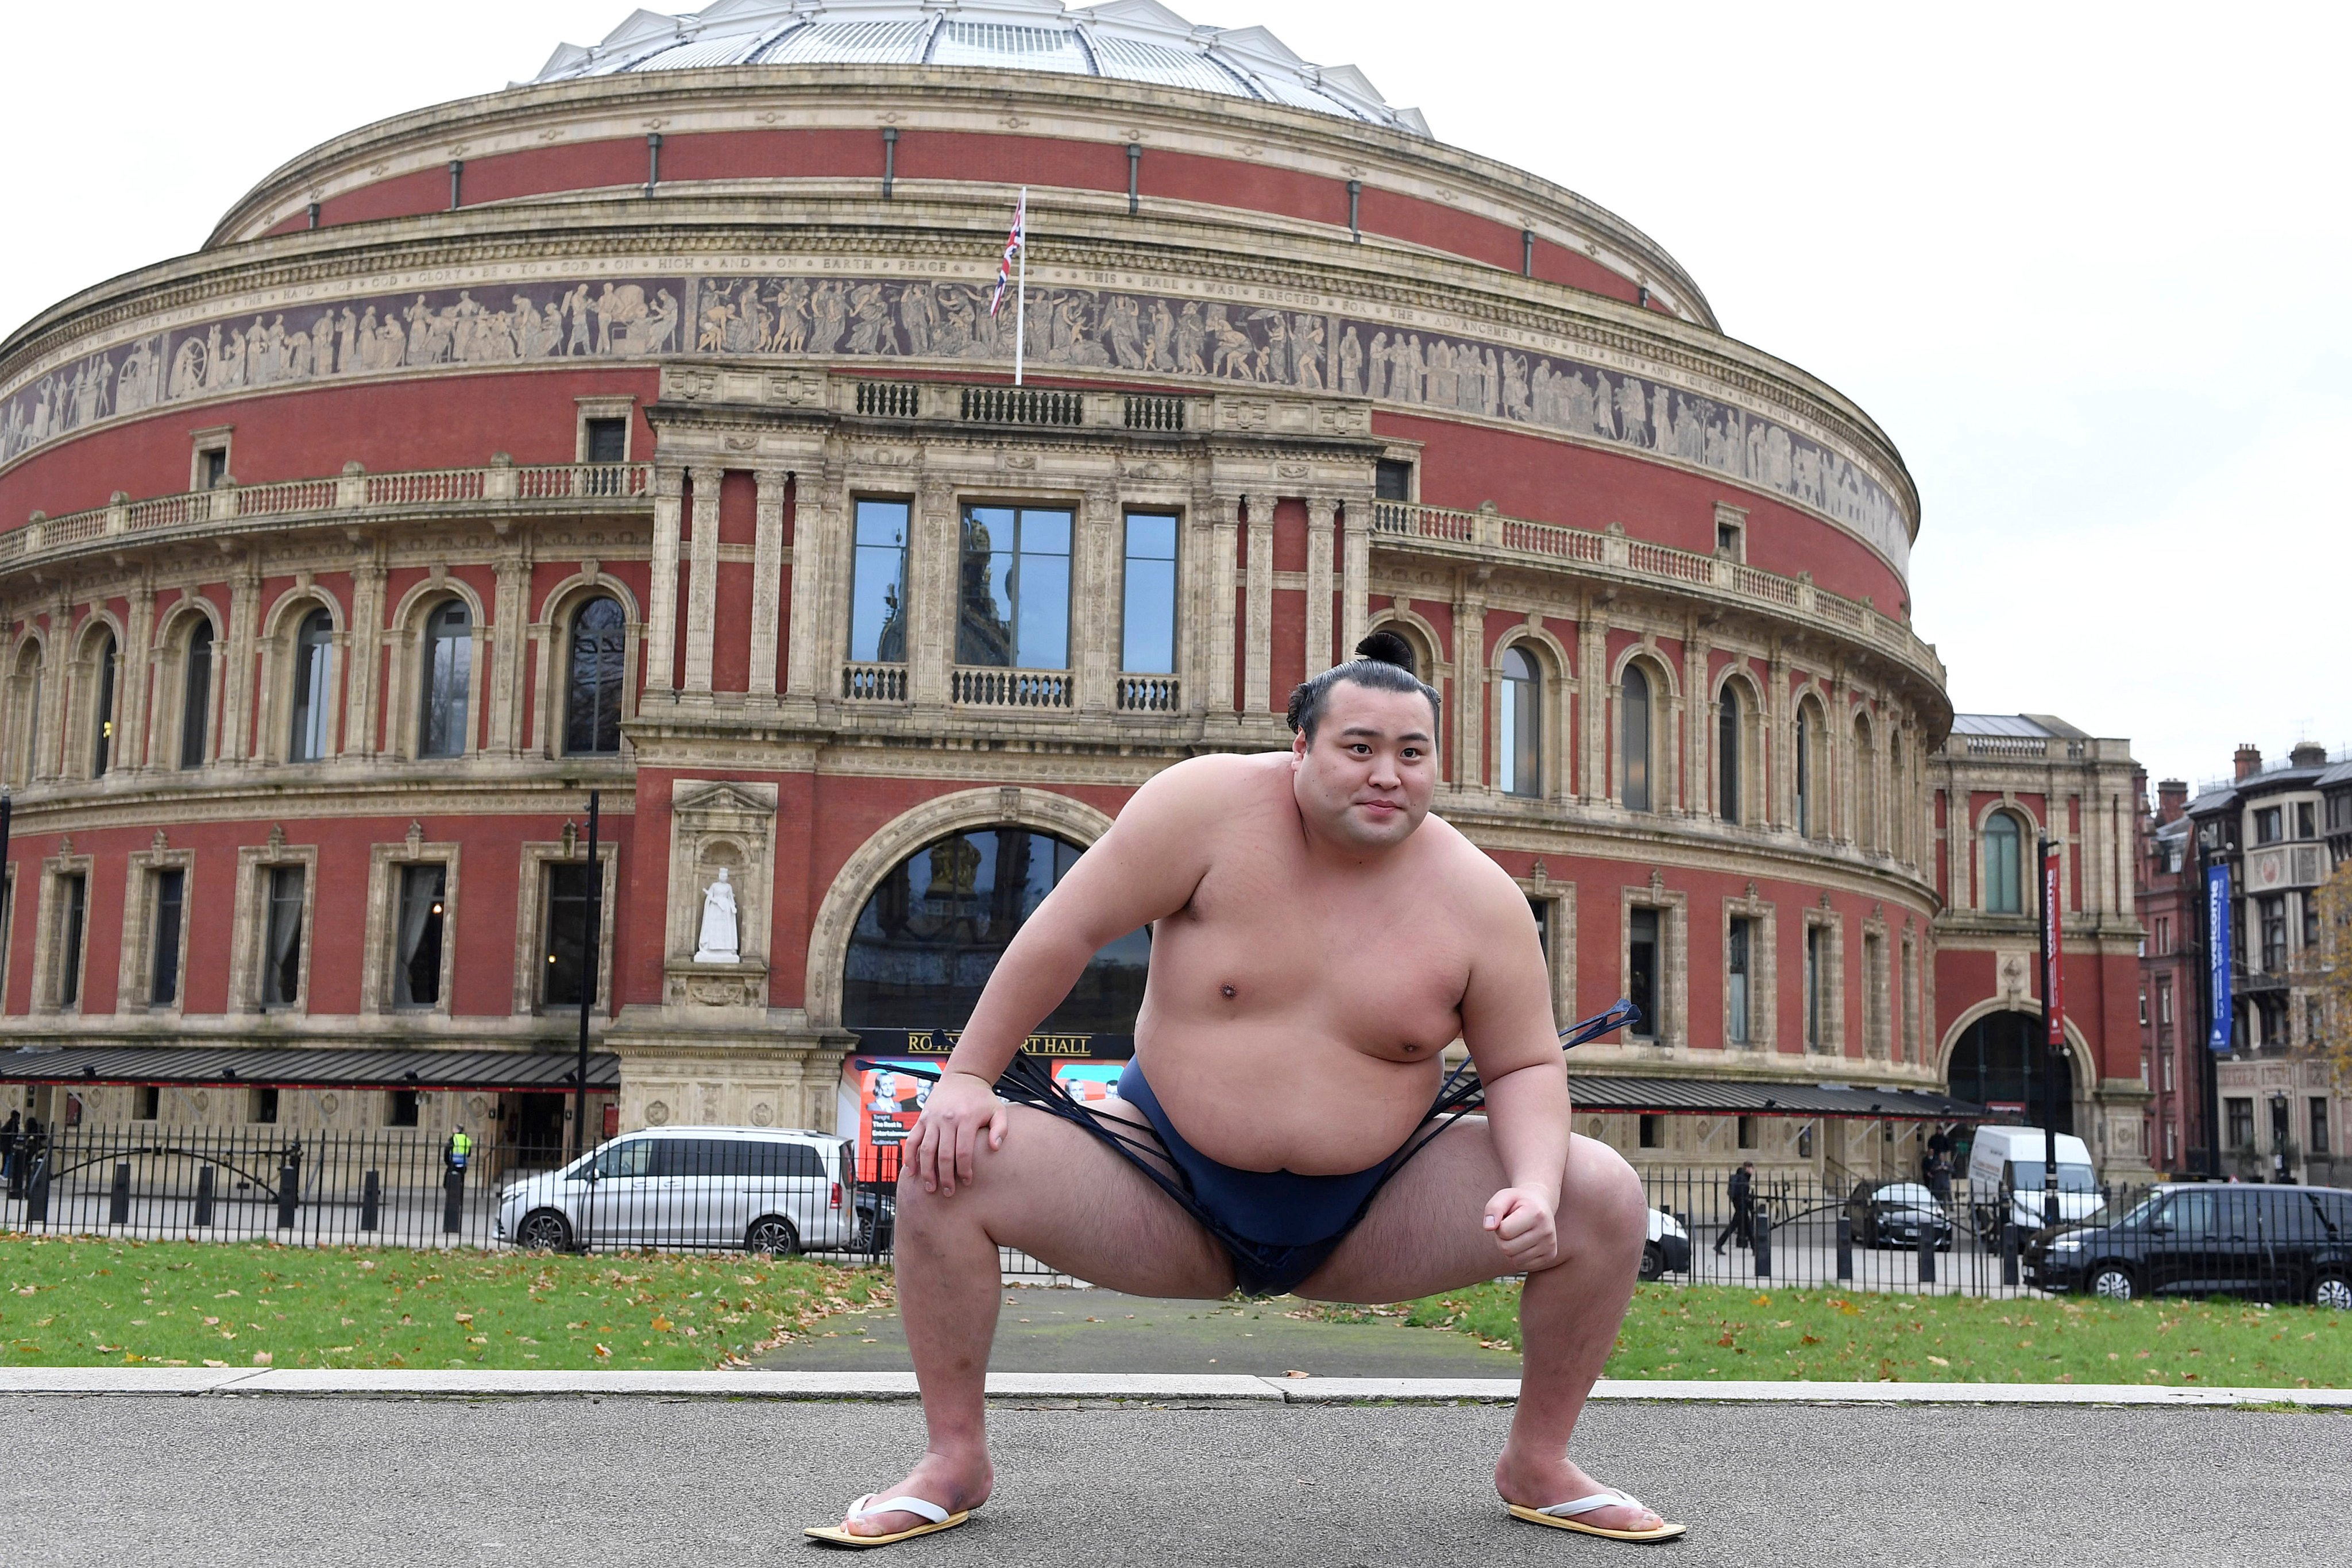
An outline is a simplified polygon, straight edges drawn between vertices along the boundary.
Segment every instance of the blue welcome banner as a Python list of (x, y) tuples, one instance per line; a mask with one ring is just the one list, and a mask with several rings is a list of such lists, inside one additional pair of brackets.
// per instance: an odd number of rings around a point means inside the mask
[(2208, 1042), (2210, 1050), (2221, 1054), (2231, 1050), (2233, 1032), (2232, 947), (2229, 869), (2225, 865), (2208, 868), (2207, 901), (2208, 944), (2211, 1005)]

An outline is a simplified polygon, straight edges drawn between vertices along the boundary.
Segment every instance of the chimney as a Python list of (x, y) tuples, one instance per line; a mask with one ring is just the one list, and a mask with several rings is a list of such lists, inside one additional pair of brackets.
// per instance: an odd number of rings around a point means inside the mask
[(2295, 768), (2318, 767), (2326, 765), (2327, 760), (2325, 748), (2316, 742), (2300, 742), (2292, 748), (2290, 755), (2290, 764)]
[(2235, 777), (2239, 782), (2261, 771), (2263, 763), (2262, 754), (2257, 747), (2250, 743), (2242, 743), (2237, 749), (2234, 755)]
[(2158, 824), (2168, 824), (2178, 820), (2182, 816), (2189, 793), (2187, 783), (2178, 779), (2170, 779), (2158, 782)]

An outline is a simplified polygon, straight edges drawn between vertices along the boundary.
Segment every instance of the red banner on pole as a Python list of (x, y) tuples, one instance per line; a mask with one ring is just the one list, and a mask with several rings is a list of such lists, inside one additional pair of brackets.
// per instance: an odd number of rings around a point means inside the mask
[(2061, 921), (2063, 879), (2059, 847), (2045, 842), (2042, 847), (2042, 952), (2047, 1044), (2054, 1048), (2064, 1046)]

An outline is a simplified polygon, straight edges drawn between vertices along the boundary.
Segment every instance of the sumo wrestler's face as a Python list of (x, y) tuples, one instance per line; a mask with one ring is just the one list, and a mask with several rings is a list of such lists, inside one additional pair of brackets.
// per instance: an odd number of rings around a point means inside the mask
[(1436, 783), (1436, 720), (1429, 700), (1418, 693), (1380, 690), (1343, 679), (1329, 689), (1311, 742), (1303, 732), (1294, 737), (1295, 793), (1301, 814), (1315, 832), (1356, 849), (1377, 850), (1402, 843), (1417, 827), (1429, 810)]

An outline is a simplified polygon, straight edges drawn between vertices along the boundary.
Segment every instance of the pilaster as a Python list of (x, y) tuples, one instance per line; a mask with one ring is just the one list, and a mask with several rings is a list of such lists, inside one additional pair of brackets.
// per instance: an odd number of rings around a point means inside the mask
[(1604, 802), (1610, 798), (1610, 774), (1606, 764), (1607, 689), (1607, 625), (1605, 606), (1589, 599), (1579, 610), (1579, 674), (1580, 721), (1578, 728), (1578, 741), (1582, 762), (1579, 771), (1577, 799), (1583, 804)]
[(717, 574), (719, 560), (719, 506), (724, 470), (698, 466), (690, 470), (692, 498), (689, 570), (687, 608), (685, 690), (707, 696), (712, 689)]
[(776, 670), (782, 608), (782, 510), (789, 474), (780, 469), (755, 469), (756, 520), (748, 690), (754, 696), (771, 696), (777, 691)]
[(122, 650), (119, 700), (111, 752), (112, 765), (133, 771), (145, 769), (150, 762), (147, 744), (151, 691), (156, 663), (152, 645), (155, 616), (155, 588), (151, 573), (142, 571), (131, 593), (128, 624)]
[(1486, 594), (1488, 569), (1472, 568), (1459, 576), (1454, 605), (1454, 725), (1455, 745), (1454, 782), (1458, 789), (1483, 791), (1488, 786), (1483, 743)]
[(951, 476), (928, 472), (919, 479), (910, 532), (907, 590), (909, 597), (908, 679), (910, 696), (915, 706), (943, 712), (949, 704), (950, 671), (956, 657), (962, 539)]
[(1307, 498), (1308, 545), (1306, 575), (1306, 626), (1305, 673), (1310, 679), (1333, 665), (1333, 597), (1335, 525), (1339, 503), (1334, 498), (1319, 496)]
[(224, 762), (244, 761), (254, 755), (253, 703), (257, 687), (256, 640), (261, 580), (257, 559), (249, 552), (231, 574), (227, 646), (222, 666), (225, 682), (223, 729), (219, 755)]
[(1073, 577), (1073, 658), (1077, 710), (1083, 714), (1108, 715), (1115, 706), (1114, 684), (1120, 659), (1120, 608), (1118, 531), (1118, 500), (1115, 486), (1098, 485), (1086, 489), (1077, 522)]
[(517, 535), (494, 563), (495, 595), (490, 625), (481, 630), (489, 651), (490, 678), (488, 694), (490, 700), (486, 750), (491, 755), (512, 756), (519, 752), (524, 727), (523, 710), (529, 644), (527, 599), (532, 557), (527, 535)]
[(1274, 581), (1274, 535), (1276, 498), (1270, 494), (1251, 494), (1247, 499), (1248, 516), (1244, 685), (1244, 711), (1255, 714), (1270, 713), (1272, 617)]
[(644, 645), (646, 664), (644, 689), (649, 694), (672, 692), (677, 644), (676, 614), (685, 471), (674, 466), (656, 466), (654, 473), (653, 534)]
[(367, 755), (376, 752), (379, 728), (376, 717), (381, 701), (382, 657), (384, 598), (388, 572), (379, 542), (363, 537), (358, 541), (353, 567), (349, 645), (349, 703), (351, 715), (343, 735), (346, 754)]
[(1212, 714), (1234, 712), (1234, 653), (1236, 636), (1236, 558), (1242, 497), (1219, 495), (1214, 500), (1209, 534), (1210, 587), (1208, 612), (1202, 618), (1208, 639), (1207, 694), (1203, 710)]
[(1341, 544), (1341, 624), (1339, 656), (1349, 658), (1369, 630), (1371, 498), (1366, 496), (1349, 500), (1343, 506)]
[(1686, 617), (1684, 637), (1684, 728), (1687, 769), (1682, 805), (1686, 816), (1704, 816), (1712, 809), (1712, 765), (1717, 725), (1717, 710), (1707, 688), (1711, 650), (1698, 616)]
[(814, 472), (805, 468), (793, 473), (793, 573), (785, 667), (785, 694), (795, 700), (814, 700), (822, 691), (837, 694), (839, 654), (845, 647), (845, 625), (837, 631), (829, 614), (824, 584), (847, 576), (850, 557), (843, 537), (847, 517), (842, 504), (842, 478), (831, 465)]

